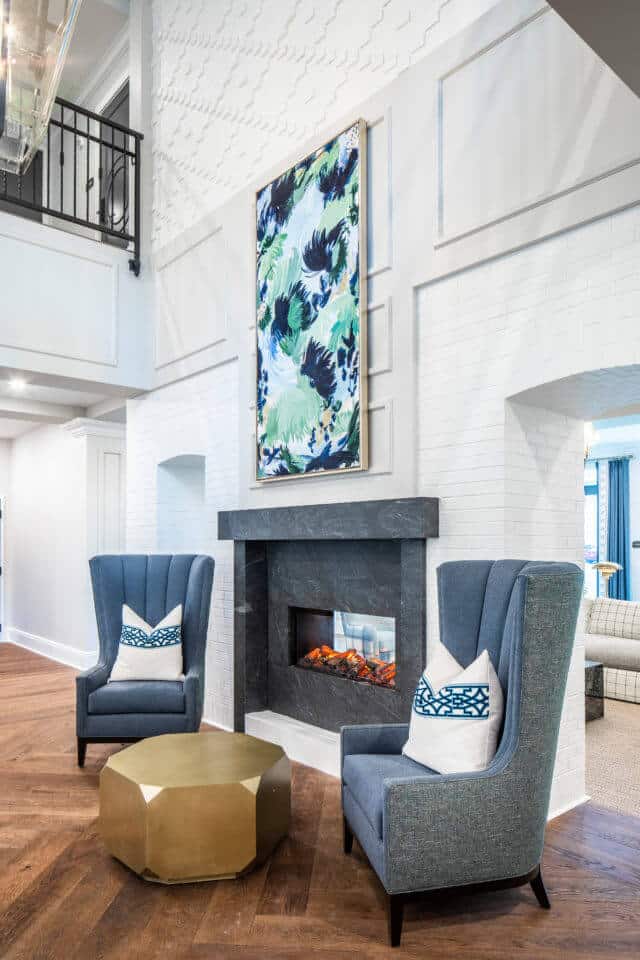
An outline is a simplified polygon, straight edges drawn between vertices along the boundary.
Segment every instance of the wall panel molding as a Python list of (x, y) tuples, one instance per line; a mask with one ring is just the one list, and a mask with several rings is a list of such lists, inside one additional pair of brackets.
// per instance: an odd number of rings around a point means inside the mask
[(228, 288), (223, 276), (225, 261), (223, 226), (217, 226), (213, 230), (186, 243), (171, 256), (165, 257), (157, 268), (157, 281), (161, 293), (159, 310), (156, 316), (154, 365), (157, 371), (196, 356), (225, 343), (228, 338), (228, 310), (224, 291)]
[[(435, 244), (455, 241), (564, 196), (640, 163), (640, 102), (549, 7), (545, 7), (440, 77), (437, 85), (438, 107), (438, 230)], [(482, 127), (468, 128), (475, 104), (485, 103)], [(535, 76), (536, 63), (544, 72), (544, 78)], [(510, 83), (500, 82), (507, 75)]]
[[(640, 203), (640, 102), (553, 10), (536, 0), (515, 0), (497, 5), (398, 79), (394, 100), (394, 171), (404, 171), (393, 180), (401, 238), (411, 217), (411, 247), (402, 246), (413, 289)], [(418, 174), (410, 178), (411, 204), (396, 201), (412, 156), (422, 158)], [(424, 110), (415, 110), (415, 89), (424, 91)], [(488, 102), (492, 109), (479, 109)]]
[(367, 277), (372, 278), (392, 269), (393, 262), (392, 249), (392, 222), (391, 167), (392, 141), (391, 108), (387, 108), (380, 117), (367, 121), (367, 208), (368, 226)]
[[(91, 252), (101, 249), (89, 243), (83, 244), (79, 253), (77, 243), (59, 231), (38, 229), (38, 239), (27, 234), (32, 232), (33, 224), (7, 223), (15, 218), (0, 216), (0, 255), (5, 269), (11, 273), (12, 283), (3, 284), (3, 321), (0, 348), (102, 366), (118, 367), (119, 283), (119, 264)], [(56, 289), (65, 294), (64, 301), (55, 296)], [(73, 301), (66, 296), (71, 288), (75, 291)], [(35, 286), (32, 281), (35, 276), (39, 280)], [(77, 347), (84, 342), (86, 349)], [(23, 300), (26, 290), (29, 299)]]
[(368, 308), (368, 335), (369, 361), (368, 376), (373, 377), (385, 373), (391, 373), (393, 366), (393, 331), (391, 298), (387, 297), (384, 301), (370, 304)]
[[(375, 400), (368, 404), (369, 428), (369, 443), (370, 465), (368, 474), (373, 476), (393, 473), (394, 465), (393, 449), (394, 427), (394, 403), (392, 398)], [(377, 424), (374, 429), (374, 419)]]

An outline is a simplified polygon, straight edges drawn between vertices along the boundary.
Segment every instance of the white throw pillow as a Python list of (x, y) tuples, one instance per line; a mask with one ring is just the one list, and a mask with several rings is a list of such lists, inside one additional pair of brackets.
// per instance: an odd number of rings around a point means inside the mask
[(442, 644), (422, 675), (415, 693), (410, 724), (409, 739), (402, 749), (405, 755), (441, 774), (469, 772), (485, 769), (494, 757), (503, 716), (504, 700), (502, 689), (488, 652), (484, 651), (472, 664), (464, 670)]
[(175, 681), (183, 679), (183, 666), (181, 632), (182, 606), (178, 605), (159, 623), (153, 628), (126, 605), (122, 605), (122, 628), (117, 657), (109, 678), (109, 682), (129, 680), (168, 680)]

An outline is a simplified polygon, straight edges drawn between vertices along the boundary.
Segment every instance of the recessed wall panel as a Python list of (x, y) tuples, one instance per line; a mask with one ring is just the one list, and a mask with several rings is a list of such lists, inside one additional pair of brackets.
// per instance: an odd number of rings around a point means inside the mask
[(225, 293), (232, 278), (226, 273), (226, 259), (222, 231), (218, 230), (167, 263), (158, 270), (159, 295), (158, 299), (159, 309), (156, 321), (155, 367), (159, 368), (193, 355), (226, 339), (227, 323), (227, 307)]
[(96, 245), (87, 242), (87, 256), (80, 256), (55, 248), (56, 234), (51, 245), (19, 238), (13, 231), (0, 234), (0, 262), (2, 266), (2, 293), (0, 337), (0, 348), (16, 349), (68, 359), (113, 366), (117, 363), (117, 315), (118, 277), (116, 266), (92, 255)]
[(439, 190), (438, 240), (448, 240), (484, 227), (560, 195), (571, 192), (640, 159), (640, 101), (553, 11), (546, 10), (451, 70), (439, 82), (438, 186)]

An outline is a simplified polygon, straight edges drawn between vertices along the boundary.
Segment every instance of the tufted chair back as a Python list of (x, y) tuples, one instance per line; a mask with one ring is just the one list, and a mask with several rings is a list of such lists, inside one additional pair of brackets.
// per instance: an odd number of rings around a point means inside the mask
[(90, 560), (90, 566), (99, 636), (100, 658), (111, 669), (116, 658), (122, 623), (122, 605), (126, 604), (148, 623), (155, 627), (177, 604), (182, 604), (182, 640), (185, 671), (204, 666), (206, 630), (213, 575), (213, 559), (207, 556), (195, 555), (125, 555), (98, 555)]
[[(574, 563), (534, 562), (507, 559), (494, 561), (461, 561), (442, 564), (438, 570), (438, 585), (440, 640), (465, 668), (484, 650), (488, 651), (505, 694), (505, 713), (501, 739), (496, 761), (504, 760), (526, 737), (537, 752), (550, 760), (542, 778), (550, 786), (557, 733), (573, 639), (555, 628), (565, 621), (574, 623), (580, 601), (583, 573)], [(557, 599), (572, 609), (557, 611), (556, 622), (545, 625), (545, 616), (553, 614), (553, 602)]]

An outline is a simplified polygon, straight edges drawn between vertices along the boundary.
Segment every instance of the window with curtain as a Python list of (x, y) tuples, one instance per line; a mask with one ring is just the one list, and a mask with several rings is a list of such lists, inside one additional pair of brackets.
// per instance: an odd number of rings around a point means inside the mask
[(630, 513), (629, 492), (629, 457), (609, 460), (609, 489), (608, 506), (607, 559), (621, 565), (622, 570), (612, 576), (609, 585), (609, 597), (624, 600), (631, 599)]
[(631, 543), (629, 489), (629, 456), (586, 461), (584, 477), (585, 511), (585, 553), (585, 596), (592, 597), (603, 596), (605, 592), (603, 579), (594, 568), (594, 564), (599, 561), (609, 560), (620, 564), (624, 569), (610, 579), (608, 596), (618, 599), (631, 599)]

